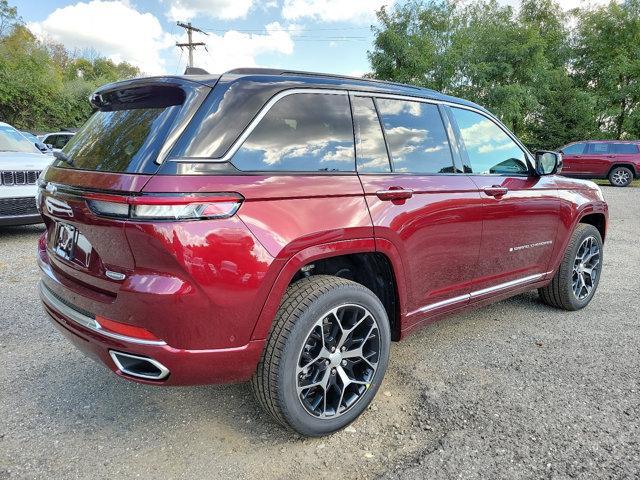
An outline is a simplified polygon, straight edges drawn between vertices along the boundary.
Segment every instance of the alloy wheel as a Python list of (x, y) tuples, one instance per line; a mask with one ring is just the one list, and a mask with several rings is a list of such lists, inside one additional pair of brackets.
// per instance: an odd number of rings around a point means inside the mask
[(598, 242), (592, 235), (583, 240), (578, 249), (573, 268), (572, 277), (573, 294), (580, 300), (582, 300), (590, 295), (595, 287), (600, 268), (600, 248)]
[(616, 169), (612, 174), (611, 179), (614, 184), (618, 186), (622, 186), (626, 185), (630, 182), (631, 178), (630, 174), (627, 170), (623, 169)]
[(313, 416), (321, 418), (335, 418), (350, 410), (366, 393), (376, 373), (380, 352), (380, 340), (377, 320), (367, 309), (359, 305), (347, 304), (335, 308), (324, 314), (313, 326), (300, 352), (296, 372), (297, 395), (305, 410)]

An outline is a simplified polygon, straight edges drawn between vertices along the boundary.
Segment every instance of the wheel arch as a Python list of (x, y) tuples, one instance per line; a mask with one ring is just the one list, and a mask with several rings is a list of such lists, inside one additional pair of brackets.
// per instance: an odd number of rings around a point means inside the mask
[[(356, 239), (323, 244), (307, 248), (294, 255), (284, 264), (275, 281), (260, 314), (252, 335), (252, 339), (263, 339), (267, 337), (278, 308), (289, 285), (298, 279), (315, 274), (326, 274), (340, 276), (356, 281), (373, 291), (383, 304), (389, 318), (392, 340), (400, 339), (402, 311), (404, 304), (404, 285), (401, 279), (402, 269), (386, 252), (377, 251), (374, 239)], [(357, 267), (356, 273), (346, 274), (343, 270), (350, 267)], [(305, 267), (309, 269), (305, 272)]]
[(580, 217), (577, 224), (588, 224), (594, 226), (600, 233), (602, 241), (604, 242), (606, 234), (606, 217), (604, 213), (598, 212), (584, 214)]
[(637, 171), (635, 166), (633, 163), (619, 162), (615, 162), (610, 168), (607, 173), (606, 179), (607, 177), (608, 179), (614, 169), (620, 167), (624, 167), (629, 169), (632, 173), (634, 177), (634, 178), (638, 178), (640, 172)]

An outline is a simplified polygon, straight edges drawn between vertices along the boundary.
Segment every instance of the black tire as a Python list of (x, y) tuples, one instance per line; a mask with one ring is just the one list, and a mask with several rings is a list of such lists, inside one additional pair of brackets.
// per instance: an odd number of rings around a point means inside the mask
[[(587, 224), (578, 224), (572, 235), (558, 270), (550, 284), (537, 290), (543, 302), (554, 307), (570, 311), (582, 309), (590, 302), (597, 289), (603, 265), (603, 245), (600, 233), (594, 226)], [(597, 270), (592, 281), (591, 290), (581, 299), (574, 290), (574, 280), (578, 274), (574, 269), (574, 265), (579, 267), (583, 264), (577, 258), (579, 251), (589, 238), (593, 239), (594, 244), (598, 249), (598, 261)], [(587, 287), (579, 291), (584, 293)]]
[[(356, 419), (367, 407), (376, 394), (387, 368), (391, 335), (387, 314), (380, 300), (367, 288), (350, 280), (326, 275), (317, 275), (300, 280), (289, 286), (275, 318), (261, 359), (251, 382), (253, 392), (262, 407), (280, 424), (306, 436), (322, 436), (344, 428)], [(366, 387), (354, 386), (362, 391), (356, 401), (336, 417), (322, 418), (315, 416), (306, 409), (298, 394), (299, 380), (297, 372), (303, 349), (307, 345), (313, 331), (322, 333), (322, 346), (326, 341), (325, 332), (323, 320), (331, 310), (342, 305), (346, 308), (365, 308), (377, 326), (377, 336), (373, 326), (368, 332), (379, 350), (376, 367)], [(340, 395), (336, 412), (342, 407), (343, 396)], [(363, 335), (363, 346), (367, 341)], [(335, 370), (333, 366), (323, 368)]]
[(610, 172), (608, 178), (612, 186), (619, 187), (627, 187), (633, 181), (634, 175), (632, 171), (628, 167), (614, 167)]

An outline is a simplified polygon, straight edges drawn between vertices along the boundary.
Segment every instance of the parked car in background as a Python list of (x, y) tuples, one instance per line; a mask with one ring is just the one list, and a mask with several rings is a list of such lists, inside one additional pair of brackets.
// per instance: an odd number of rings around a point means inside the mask
[(0, 226), (29, 224), (43, 222), (36, 206), (37, 180), (40, 173), (54, 158), (50, 156), (42, 154), (29, 139), (17, 130), (8, 124), (0, 122)]
[(49, 133), (41, 136), (41, 141), (46, 145), (51, 147), (54, 151), (58, 151), (62, 149), (75, 134), (74, 132), (62, 131), (61, 132)]
[(596, 179), (608, 179), (612, 186), (626, 187), (636, 178), (640, 178), (640, 141), (583, 141), (569, 144), (559, 149), (563, 156), (563, 163), (562, 175), (570, 177)]
[(96, 111), (41, 178), (39, 203), (47, 229), (39, 241), (40, 295), (51, 320), (72, 342), (124, 378), (155, 385), (183, 385), (251, 380), (256, 398), (276, 421), (305, 435), (324, 435), (347, 426), (366, 409), (381, 384), (389, 360), (390, 343), (443, 316), (538, 288), (543, 302), (567, 310), (580, 310), (592, 300), (600, 277), (608, 207), (597, 184), (556, 176), (561, 156), (553, 151), (532, 153), (490, 113), (474, 103), (418, 87), (328, 75), (260, 69), (241, 69), (221, 75), (143, 78), (106, 85), (91, 97)]
[(52, 150), (37, 137), (37, 136), (30, 132), (26, 131), (19, 132), (24, 136), (36, 146), (42, 153), (47, 154), (52, 153)]

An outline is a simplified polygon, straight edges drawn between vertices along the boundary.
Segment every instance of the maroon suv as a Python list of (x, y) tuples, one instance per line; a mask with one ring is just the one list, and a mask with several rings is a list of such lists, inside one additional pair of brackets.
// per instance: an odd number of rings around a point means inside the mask
[(591, 301), (600, 279), (608, 211), (599, 188), (590, 182), (556, 176), (562, 155), (548, 151), (531, 154), (494, 116), (476, 104), (417, 87), (327, 75), (269, 70), (236, 70), (220, 75), (144, 78), (107, 85), (91, 96), (96, 111), (41, 178), (38, 203), (48, 229), (39, 242), (40, 292), (47, 313), (70, 340), (124, 378), (154, 385), (183, 385), (250, 380), (258, 400), (277, 421), (306, 435), (324, 435), (346, 426), (360, 415), (377, 392), (388, 365), (390, 343), (443, 316), (538, 288), (543, 303), (568, 310), (579, 310)]
[(613, 186), (626, 187), (636, 178), (640, 178), (640, 141), (590, 141), (572, 143), (563, 147), (559, 150), (563, 155), (564, 164), (562, 174), (569, 177), (582, 178), (608, 179)]

